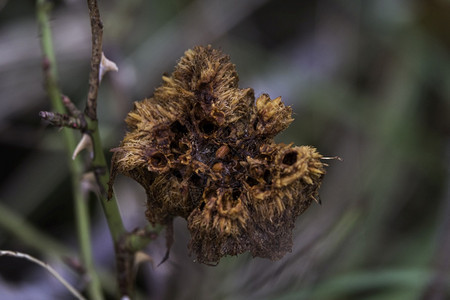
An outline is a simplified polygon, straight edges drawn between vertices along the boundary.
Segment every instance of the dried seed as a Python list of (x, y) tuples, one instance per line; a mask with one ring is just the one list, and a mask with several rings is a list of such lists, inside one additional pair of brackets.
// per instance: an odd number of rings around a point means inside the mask
[(221, 146), (221, 147), (217, 149), (216, 154), (216, 158), (221, 159), (223, 159), (230, 151), (229, 147), (226, 145), (225, 145)]
[(217, 163), (215, 163), (212, 168), (213, 171), (217, 173), (222, 171), (223, 169), (223, 163), (219, 162)]

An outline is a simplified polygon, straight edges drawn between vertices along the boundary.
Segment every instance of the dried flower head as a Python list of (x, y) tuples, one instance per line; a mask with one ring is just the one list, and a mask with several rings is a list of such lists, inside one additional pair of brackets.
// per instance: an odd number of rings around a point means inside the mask
[(118, 148), (114, 149), (111, 183), (118, 172), (134, 179), (143, 186), (147, 194), (146, 218), (152, 223), (170, 224), (175, 216), (179, 216), (187, 220), (191, 236), (189, 248), (201, 263), (217, 263), (224, 255), (235, 255), (248, 251), (253, 255), (274, 260), (279, 259), (292, 248), (292, 231), (296, 217), (306, 210), (318, 196), (318, 190), (325, 171), (320, 155), (313, 147), (276, 144), (273, 138), (293, 121), (291, 108), (284, 105), (279, 97), (272, 100), (268, 95), (263, 94), (255, 100), (253, 88), (239, 89), (237, 72), (227, 56), (209, 46), (187, 50), (170, 76), (163, 76), (163, 84), (155, 90), (153, 97), (136, 103), (126, 119), (129, 130)]

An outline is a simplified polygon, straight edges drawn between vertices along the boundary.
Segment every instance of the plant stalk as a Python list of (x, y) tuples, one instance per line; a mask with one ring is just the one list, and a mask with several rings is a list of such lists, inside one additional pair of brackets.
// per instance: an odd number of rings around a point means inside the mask
[[(99, 300), (103, 299), (99, 277), (96, 272), (93, 264), (91, 243), (90, 238), (89, 210), (87, 204), (87, 202), (82, 193), (80, 179), (83, 172), (82, 163), (79, 158), (74, 160), (71, 159), (73, 149), (75, 149), (77, 139), (73, 130), (66, 129), (62, 129), (67, 157), (71, 175), (72, 190), (73, 194), (77, 227), (77, 232), (80, 245), (81, 258), (86, 272), (87, 278), (89, 278), (88, 287), (88, 292), (90, 299)], [(37, 19), (41, 37), (41, 46), (43, 54), (43, 65), (46, 89), (51, 102), (52, 110), (59, 113), (64, 113), (64, 108), (60, 91), (57, 84), (57, 76), (56, 59), (54, 54), (51, 30), (49, 18), (49, 13), (51, 8), (51, 4), (45, 0), (37, 0)]]

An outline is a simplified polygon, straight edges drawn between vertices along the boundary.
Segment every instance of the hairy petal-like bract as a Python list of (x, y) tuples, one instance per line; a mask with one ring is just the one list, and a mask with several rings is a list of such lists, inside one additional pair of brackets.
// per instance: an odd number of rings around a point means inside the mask
[(134, 108), (125, 119), (129, 129), (119, 147), (114, 149), (111, 184), (117, 172), (131, 177), (143, 186), (147, 195), (146, 217), (150, 223), (169, 224), (175, 216), (186, 218), (191, 236), (189, 248), (201, 263), (217, 263), (224, 255), (235, 255), (248, 251), (253, 255), (274, 260), (279, 259), (292, 248), (292, 232), (296, 218), (307, 209), (314, 200), (318, 199), (318, 190), (325, 172), (321, 157), (314, 147), (277, 144), (272, 139), (293, 121), (291, 108), (284, 105), (280, 97), (272, 99), (264, 93), (255, 100), (253, 88), (239, 89), (237, 72), (227, 56), (209, 46), (187, 50), (170, 76), (163, 76), (163, 84), (155, 90), (153, 97), (135, 103)]

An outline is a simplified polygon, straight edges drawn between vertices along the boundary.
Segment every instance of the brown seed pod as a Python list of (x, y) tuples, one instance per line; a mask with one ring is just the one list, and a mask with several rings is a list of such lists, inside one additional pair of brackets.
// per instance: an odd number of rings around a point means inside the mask
[(228, 56), (208, 46), (195, 48), (186, 52), (170, 76), (163, 76), (163, 85), (156, 89), (152, 98), (137, 102), (126, 119), (129, 130), (118, 148), (114, 149), (111, 183), (118, 172), (137, 180), (147, 191), (147, 219), (152, 223), (168, 224), (177, 215), (187, 220), (191, 236), (189, 248), (201, 263), (217, 263), (224, 255), (235, 255), (248, 251), (253, 255), (273, 259), (279, 259), (292, 248), (292, 231), (295, 220), (318, 196), (318, 190), (325, 172), (322, 157), (313, 147), (276, 144), (272, 138), (292, 122), (291, 109), (283, 104), (280, 97), (272, 100), (264, 93), (255, 100), (253, 89), (238, 89), (238, 76)]

